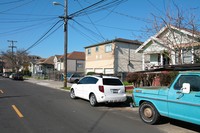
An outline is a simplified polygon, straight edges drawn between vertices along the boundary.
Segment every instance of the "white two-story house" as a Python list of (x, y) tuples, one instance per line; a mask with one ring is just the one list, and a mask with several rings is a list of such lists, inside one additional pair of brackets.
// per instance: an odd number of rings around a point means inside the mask
[[(141, 53), (142, 55), (142, 69), (145, 70), (160, 68), (162, 68), (171, 65), (176, 65), (189, 64), (200, 63), (199, 56), (200, 58), (200, 32), (190, 30), (176, 27), (171, 25), (170, 25), (163, 27), (158, 33), (153, 36), (152, 36), (141, 45), (136, 51), (136, 53)], [(150, 56), (150, 60), (147, 61), (145, 57), (148, 57), (146, 56)]]

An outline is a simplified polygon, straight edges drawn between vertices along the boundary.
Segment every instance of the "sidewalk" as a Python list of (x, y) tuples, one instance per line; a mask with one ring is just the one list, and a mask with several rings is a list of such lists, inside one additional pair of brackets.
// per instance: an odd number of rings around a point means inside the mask
[[(50, 87), (50, 88), (61, 89), (62, 88), (64, 84), (63, 81), (58, 81), (50, 80), (46, 80), (31, 78), (27, 78), (23, 81), (27, 82), (40, 85)], [(71, 83), (67, 83), (67, 87), (71, 87), (72, 84)]]
[[(60, 89), (62, 88), (64, 84), (63, 81), (59, 81), (49, 80), (45, 80), (32, 78), (28, 78), (23, 81), (27, 82), (40, 85), (45, 86), (52, 88), (64, 90), (65, 89)], [(130, 90), (134, 87), (132, 86), (126, 86), (128, 87), (125, 89)], [(67, 87), (71, 87), (73, 85), (71, 83), (67, 83)], [(127, 96), (131, 97), (133, 95), (128, 93), (127, 92)], [(66, 91), (68, 91), (67, 89)]]

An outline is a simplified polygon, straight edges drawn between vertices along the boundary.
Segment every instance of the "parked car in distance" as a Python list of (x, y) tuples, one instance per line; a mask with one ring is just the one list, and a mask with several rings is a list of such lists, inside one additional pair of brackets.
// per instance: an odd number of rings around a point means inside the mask
[(9, 78), (9, 76), (13, 73), (11, 72), (4, 72), (3, 75), (4, 78)]
[(67, 75), (67, 82), (72, 83), (78, 82), (80, 79), (80, 78), (84, 77), (80, 74), (78, 73), (72, 73), (68, 72)]
[(73, 99), (77, 97), (89, 100), (91, 106), (95, 106), (99, 103), (104, 103), (109, 102), (107, 103), (114, 102), (125, 102), (127, 98), (126, 96), (125, 87), (119, 78), (115, 77), (107, 76), (86, 76), (82, 78), (77, 83), (72, 85), (70, 89), (70, 97)]
[(11, 76), (13, 80), (23, 80), (23, 75), (20, 73), (12, 73), (12, 76)]

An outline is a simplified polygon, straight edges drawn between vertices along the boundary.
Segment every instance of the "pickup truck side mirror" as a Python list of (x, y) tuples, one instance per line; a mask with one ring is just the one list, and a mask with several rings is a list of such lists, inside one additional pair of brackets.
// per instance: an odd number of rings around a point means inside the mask
[(186, 94), (190, 93), (190, 84), (188, 83), (183, 83), (182, 88), (182, 93)]

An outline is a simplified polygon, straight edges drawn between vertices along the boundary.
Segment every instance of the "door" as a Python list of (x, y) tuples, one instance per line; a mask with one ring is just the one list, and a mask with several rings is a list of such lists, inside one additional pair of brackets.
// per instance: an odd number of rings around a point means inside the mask
[[(190, 122), (198, 124), (200, 124), (200, 83), (200, 76), (198, 75), (181, 75), (180, 77), (179, 75), (177, 82), (173, 84), (172, 85), (169, 92), (168, 99), (169, 116), (173, 118)], [(182, 94), (181, 90), (183, 83), (189, 83), (190, 85), (190, 93), (186, 94)]]
[(83, 92), (85, 87), (87, 84), (88, 77), (85, 77), (83, 78), (78, 82), (75, 90), (76, 96), (81, 97), (79, 98), (84, 98), (84, 92)]

